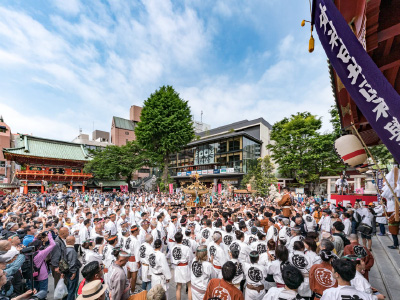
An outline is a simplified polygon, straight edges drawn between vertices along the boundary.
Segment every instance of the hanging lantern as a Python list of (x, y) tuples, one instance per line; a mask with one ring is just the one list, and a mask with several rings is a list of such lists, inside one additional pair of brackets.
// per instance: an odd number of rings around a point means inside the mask
[(340, 157), (344, 163), (352, 167), (360, 167), (358, 166), (363, 165), (367, 158), (366, 152), (361, 143), (359, 139), (355, 136), (350, 134), (351, 135), (346, 135), (339, 138), (335, 141), (335, 149), (337, 153)]

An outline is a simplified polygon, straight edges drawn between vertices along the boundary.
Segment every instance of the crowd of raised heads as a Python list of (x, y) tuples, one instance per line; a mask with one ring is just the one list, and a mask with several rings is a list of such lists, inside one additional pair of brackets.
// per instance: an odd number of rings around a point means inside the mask
[[(144, 193), (103, 193), (91, 192), (81, 193), (11, 194), (0, 197), (1, 238), (0, 243), (0, 299), (47, 299), (88, 300), (167, 299), (175, 292), (176, 300), (239, 299), (256, 300), (267, 299), (381, 299), (385, 298), (369, 282), (369, 272), (374, 264), (374, 258), (371, 252), (371, 236), (375, 234), (376, 222), (383, 225), (378, 228), (385, 230), (384, 204), (366, 208), (361, 202), (344, 206), (305, 197), (300, 203), (293, 197), (287, 188), (277, 197), (207, 196), (206, 207), (188, 207), (182, 194)], [(370, 233), (364, 226), (371, 226)]]

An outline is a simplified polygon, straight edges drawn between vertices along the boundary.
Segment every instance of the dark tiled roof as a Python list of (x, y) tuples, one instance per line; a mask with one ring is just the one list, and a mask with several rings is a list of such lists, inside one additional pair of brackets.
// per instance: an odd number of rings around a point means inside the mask
[(135, 124), (133, 121), (126, 119), (114, 116), (113, 118), (113, 122), (116, 128), (124, 129), (133, 131), (135, 128)]
[(253, 137), (248, 134), (244, 132), (232, 132), (234, 133), (229, 133), (213, 136), (208, 137), (210, 138), (204, 137), (198, 140), (193, 141), (187, 144), (187, 146), (191, 146), (204, 143), (207, 142), (212, 142), (210, 141), (225, 139), (238, 136), (244, 136), (261, 144), (262, 144), (262, 141)]
[(234, 130), (245, 127), (250, 127), (253, 125), (260, 123), (264, 124), (264, 125), (270, 129), (272, 129), (272, 127), (267, 121), (262, 118), (257, 118), (259, 119), (249, 120), (244, 120), (229, 124), (219, 127), (198, 133), (196, 134), (202, 137), (203, 137), (207, 135), (214, 135), (222, 133), (233, 129)]

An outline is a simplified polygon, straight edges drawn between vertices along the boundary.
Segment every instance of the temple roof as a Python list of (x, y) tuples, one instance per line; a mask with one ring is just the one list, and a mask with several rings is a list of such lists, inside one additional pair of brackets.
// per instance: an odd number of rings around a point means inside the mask
[(14, 157), (17, 156), (21, 157), (21, 156), (41, 158), (56, 159), (61, 160), (84, 161), (89, 161), (90, 159), (86, 150), (83, 145), (78, 144), (74, 143), (55, 140), (42, 138), (28, 135), (20, 135), (18, 139), (15, 141), (16, 147), (14, 148), (4, 148), (3, 150), (4, 156)]

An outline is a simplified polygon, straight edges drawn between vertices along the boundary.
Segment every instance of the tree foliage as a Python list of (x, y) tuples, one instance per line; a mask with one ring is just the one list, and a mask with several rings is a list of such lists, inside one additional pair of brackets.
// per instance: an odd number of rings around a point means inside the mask
[(136, 141), (132, 141), (123, 146), (119, 146), (111, 145), (102, 150), (91, 151), (92, 159), (85, 166), (85, 171), (94, 174), (95, 177), (103, 179), (116, 180), (124, 179), (128, 183), (128, 187), (131, 187), (130, 183), (133, 173), (144, 166), (151, 166), (152, 162), (147, 153)]
[(333, 144), (336, 137), (336, 133), (321, 134), (319, 131), (322, 125), (321, 119), (308, 112), (302, 112), (291, 116), (290, 118), (285, 118), (272, 126), (271, 139), (276, 142), (267, 146), (273, 153), (272, 158), (279, 165), (278, 169), (281, 176), (286, 177), (295, 178), (299, 186), (303, 186), (307, 183), (314, 183), (314, 186), (319, 183), (320, 176), (330, 175), (334, 175), (341, 171), (343, 167), (338, 157), (333, 149)]
[(369, 147), (369, 149), (371, 153), (379, 165), (384, 166), (382, 167), (387, 167), (389, 164), (394, 162), (394, 159), (392, 155), (385, 145), (383, 144), (378, 145)]
[(342, 130), (340, 118), (338, 109), (336, 105), (332, 105), (330, 110), (329, 111), (329, 112), (331, 116), (330, 123), (332, 124), (333, 130), (332, 135), (333, 135), (335, 139), (339, 138), (342, 132)]
[(258, 158), (257, 163), (251, 166), (249, 172), (243, 177), (242, 181), (242, 185), (245, 186), (250, 183), (253, 190), (254, 189), (262, 196), (268, 196), (271, 184), (277, 184), (277, 179), (275, 176), (275, 168), (270, 156), (267, 155), (263, 158)]
[(156, 158), (160, 166), (163, 170), (163, 181), (165, 185), (168, 181), (168, 173), (169, 155), (180, 151), (182, 147), (194, 139), (194, 132), (190, 108), (187, 101), (182, 100), (178, 93), (174, 90), (172, 86), (163, 86), (157, 90), (145, 101), (141, 114), (141, 120), (137, 125), (135, 129), (137, 140), (142, 146)]

